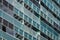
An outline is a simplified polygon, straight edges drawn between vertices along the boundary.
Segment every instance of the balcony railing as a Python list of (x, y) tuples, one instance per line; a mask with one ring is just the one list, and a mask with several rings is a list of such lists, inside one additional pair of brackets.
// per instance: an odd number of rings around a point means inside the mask
[(36, 37), (37, 33), (31, 29), (26, 26), (22, 24), (17, 20), (9, 15), (8, 14), (0, 9), (0, 11), (2, 11), (1, 14), (2, 14), (1, 17), (2, 17), (8, 21), (16, 26), (21, 29), (25, 31), (26, 32), (27, 32), (33, 36)]
[[(24, 1), (28, 5), (35, 11), (39, 14), (40, 9), (34, 4), (30, 0), (24, 0)], [(39, 10), (38, 9), (39, 9)], [(37, 11), (38, 10), (38, 11)]]
[(49, 40), (47, 39), (40, 35), (40, 40)]
[[(58, 10), (59, 10), (59, 8), (56, 4), (49, 0), (50, 1), (45, 0), (41, 0), (44, 2), (42, 3), (45, 3), (47, 7), (51, 10), (53, 10), (51, 11), (55, 13), (53, 14), (55, 14), (60, 18), (59, 14), (60, 14)], [(51, 5), (51, 3), (52, 3), (52, 4)]]
[[(42, 8), (42, 12), (47, 15), (48, 17), (51, 18), (51, 20), (52, 20), (55, 22), (59, 25), (59, 20), (58, 20), (48, 11), (43, 6), (41, 8)], [(46, 18), (46, 19), (48, 19)], [(58, 23), (57, 22), (58, 22)]]
[[(53, 29), (47, 25), (47, 24), (42, 21), (41, 22), (41, 31), (45, 34), (51, 38), (53, 38), (53, 36), (56, 36), (57, 39), (59, 36), (58, 37), (59, 33), (58, 33)], [(51, 37), (51, 35), (52, 35), (52, 36)]]

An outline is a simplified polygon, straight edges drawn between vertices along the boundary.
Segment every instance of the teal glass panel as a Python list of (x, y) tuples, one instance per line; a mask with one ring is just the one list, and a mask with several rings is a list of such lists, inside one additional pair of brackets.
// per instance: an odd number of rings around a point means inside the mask
[(32, 21), (32, 20), (33, 19), (29, 18), (29, 22), (31, 25)]
[(27, 21), (28, 21), (28, 16), (24, 15), (24, 20)]
[(3, 13), (3, 18), (4, 18), (11, 23), (13, 23), (13, 18), (10, 16), (6, 14), (8, 13)]
[(37, 39), (33, 37), (33, 40), (37, 40)]
[(33, 2), (29, 1), (29, 6), (32, 7), (32, 3)]
[(18, 27), (14, 26), (14, 31), (18, 32)]
[(23, 14), (20, 10), (19, 12), (19, 16), (22, 18), (23, 18)]
[(28, 37), (28, 33), (24, 32), (24, 35), (27, 39)]
[(34, 20), (33, 23), (34, 27), (36, 27), (36, 22)]
[(14, 19), (14, 25), (20, 28), (21, 26), (21, 24), (18, 20)]
[(0, 9), (0, 18), (2, 15), (2, 11)]
[(29, 36), (29, 40), (32, 40), (32, 36), (30, 34)]
[(13, 10), (17, 15), (18, 13), (18, 9), (14, 8)]
[(38, 30), (40, 26), (38, 23), (37, 26)]
[(22, 36), (23, 34), (23, 30), (20, 29), (19, 32)]

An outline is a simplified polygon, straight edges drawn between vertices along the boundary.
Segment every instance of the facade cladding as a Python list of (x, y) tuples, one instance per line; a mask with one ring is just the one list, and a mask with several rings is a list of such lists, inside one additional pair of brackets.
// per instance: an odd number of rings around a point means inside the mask
[(60, 39), (60, 24), (59, 26), (60, 22), (60, 0), (41, 0), (39, 5), (39, 0), (0, 0), (0, 40), (60, 40), (59, 37)]

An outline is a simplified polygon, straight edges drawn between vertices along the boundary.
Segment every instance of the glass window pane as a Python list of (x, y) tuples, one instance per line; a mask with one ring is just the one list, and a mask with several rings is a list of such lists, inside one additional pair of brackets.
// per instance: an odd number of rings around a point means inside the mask
[(13, 29), (13, 24), (9, 23), (9, 28)]
[(24, 32), (24, 35), (27, 39), (28, 37), (28, 33)]
[(8, 26), (8, 20), (7, 22), (4, 18), (3, 20), (3, 24), (6, 26)]

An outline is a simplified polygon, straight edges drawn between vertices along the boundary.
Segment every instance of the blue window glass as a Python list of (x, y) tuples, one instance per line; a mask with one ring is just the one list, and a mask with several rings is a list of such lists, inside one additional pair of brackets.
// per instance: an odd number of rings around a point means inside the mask
[(18, 9), (15, 8), (13, 9), (16, 14), (18, 14)]
[(37, 40), (37, 39), (33, 37), (33, 40)]
[(23, 18), (23, 14), (20, 10), (19, 12), (19, 16)]
[(23, 30), (20, 29), (19, 32), (22, 36), (23, 34)]
[(24, 35), (27, 39), (28, 37), (28, 33), (24, 32)]
[(29, 36), (29, 40), (32, 40), (32, 36), (30, 34)]
[(32, 23), (32, 19), (30, 17), (29, 19), (29, 23)]
[(17, 33), (18, 31), (18, 27), (14, 26), (14, 29)]

